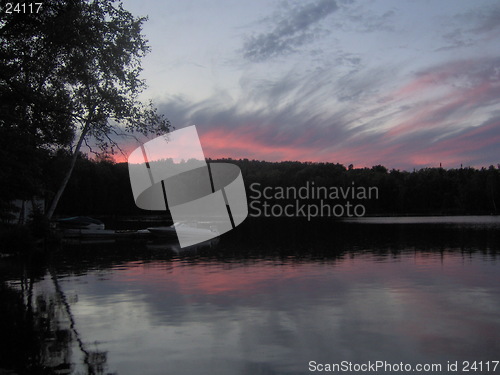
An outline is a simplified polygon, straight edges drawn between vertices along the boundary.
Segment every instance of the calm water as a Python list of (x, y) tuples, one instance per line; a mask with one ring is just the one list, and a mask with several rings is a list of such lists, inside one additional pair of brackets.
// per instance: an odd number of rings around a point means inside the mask
[(498, 221), (480, 224), (475, 220), (452, 224), (443, 219), (443, 224), (401, 225), (394, 223), (388, 225), (340, 223), (268, 222), (251, 223), (221, 239), (218, 244), (178, 254), (166, 243), (105, 243), (68, 245), (45, 264), (5, 266), (8, 289), (20, 292), (25, 305), (31, 307), (38, 339), (36, 347), (45, 366), (76, 374), (309, 374), (309, 362), (324, 363), (383, 361), (390, 363), (441, 364), (445, 374), (447, 362), (459, 361), (459, 372), (463, 361), (500, 361), (500, 246)]

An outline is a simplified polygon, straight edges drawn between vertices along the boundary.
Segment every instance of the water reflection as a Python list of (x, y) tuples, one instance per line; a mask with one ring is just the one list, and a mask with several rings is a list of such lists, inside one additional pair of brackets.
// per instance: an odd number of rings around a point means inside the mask
[(344, 222), (371, 224), (437, 224), (471, 226), (481, 226), (500, 227), (500, 216), (496, 215), (484, 216), (469, 215), (471, 216), (419, 216), (397, 217), (364, 217), (342, 218)]
[(358, 363), (378, 360), (413, 363), (443, 363), (456, 360), (496, 360), (500, 347), (500, 264), (498, 258), (498, 231), (442, 227), (349, 227), (344, 224), (325, 223), (325, 227), (336, 229), (326, 237), (324, 228), (303, 227), (292, 222), (246, 227), (252, 232), (232, 231), (213, 247), (204, 247), (185, 253), (176, 253), (158, 243), (85, 244), (66, 248), (36, 274), (16, 282), (12, 276), (4, 289), (23, 297), (23, 310), (31, 304), (33, 323), (41, 316), (45, 324), (34, 323), (34, 332), (48, 331), (49, 340), (39, 339), (40, 366), (53, 369), (60, 365), (67, 366), (59, 373), (180, 374), (204, 373), (209, 374), (295, 374), (308, 372), (308, 361), (328, 363), (347, 361)]
[[(40, 268), (30, 266), (21, 270), (19, 279), (12, 278), (12, 269), (10, 279), (2, 281), (0, 285), (0, 297), (3, 307), (1, 317), (2, 331), (0, 369), (5, 368), (20, 374), (80, 374), (97, 375), (110, 374), (105, 371), (107, 367), (107, 353), (100, 350), (96, 347), (92, 348), (81, 340), (71, 308), (77, 301), (77, 297), (68, 299), (60, 286), (56, 275), (49, 269), (44, 267)], [(83, 355), (80, 359), (77, 354)], [(46, 273), (42, 274), (42, 268)]]

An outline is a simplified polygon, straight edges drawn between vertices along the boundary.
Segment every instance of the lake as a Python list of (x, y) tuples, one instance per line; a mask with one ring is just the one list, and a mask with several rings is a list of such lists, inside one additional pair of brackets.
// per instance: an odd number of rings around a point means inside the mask
[[(398, 372), (398, 368), (427, 366), (422, 373), (456, 373), (469, 372), (500, 373), (500, 296), (500, 220), (497, 216), (460, 218), (373, 218), (349, 222), (325, 220), (311, 221), (295, 219), (251, 219), (213, 243), (180, 252), (169, 243), (152, 241), (128, 241), (68, 244), (45, 260), (34, 259), (30, 262), (7, 259), (2, 260), (3, 287), (0, 295), (2, 304), (28, 313), (29, 334), (10, 329), (2, 340), (2, 353), (13, 353), (9, 360), (3, 359), (1, 367), (22, 360), (15, 345), (20, 345), (33, 362), (32, 368), (43, 367), (50, 373), (93, 374), (303, 374), (342, 367), (339, 372), (353, 374), (378, 366), (376, 373)], [(17, 310), (3, 313), (2, 320), (13, 319)]]

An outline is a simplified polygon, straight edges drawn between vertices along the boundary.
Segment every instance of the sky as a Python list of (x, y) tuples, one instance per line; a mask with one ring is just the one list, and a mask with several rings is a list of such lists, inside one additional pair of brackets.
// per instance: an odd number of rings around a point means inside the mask
[(339, 0), (273, 1), (255, 0), (250, 2), (212, 1), (126, 0), (123, 7), (138, 16), (148, 16), (143, 32), (151, 47), (151, 53), (144, 58), (142, 75), (148, 85), (141, 98), (152, 101), (177, 129), (196, 124), (206, 158), (228, 157), (275, 161), (291, 160), (351, 164), (358, 168), (381, 164), (389, 168), (407, 169), (442, 166), (447, 169), (465, 166), (481, 167), (500, 164), (500, 1), (441, 1), (373, 1)]

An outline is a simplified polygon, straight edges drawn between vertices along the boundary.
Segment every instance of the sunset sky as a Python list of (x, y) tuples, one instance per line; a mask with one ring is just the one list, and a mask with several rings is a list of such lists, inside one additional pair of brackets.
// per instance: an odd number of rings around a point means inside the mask
[(390, 168), (408, 169), (442, 165), (447, 168), (496, 165), (500, 160), (500, 1), (358, 1), (336, 0), (292, 1), (203, 1), (125, 0), (124, 7), (136, 15), (149, 15), (149, 20), (144, 26), (144, 33), (153, 51), (144, 60), (143, 75), (149, 86), (142, 98), (149, 99), (168, 117), (177, 129), (196, 124), (206, 157), (229, 157), (275, 161), (288, 160), (334, 162), (361, 167), (382, 164)]

